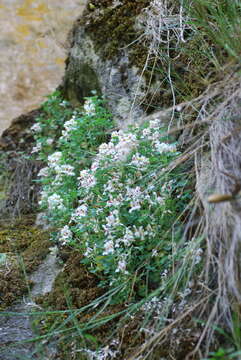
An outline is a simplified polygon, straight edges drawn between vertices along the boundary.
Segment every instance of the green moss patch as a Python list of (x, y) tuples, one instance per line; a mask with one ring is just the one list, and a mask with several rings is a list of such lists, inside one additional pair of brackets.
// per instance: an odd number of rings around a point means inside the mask
[(8, 224), (0, 224), (0, 254), (2, 254), (2, 261), (0, 264), (0, 309), (2, 309), (9, 305), (19, 297), (28, 291), (29, 287), (31, 284), (26, 277), (26, 274), (28, 274), (35, 270), (49, 252), (50, 243), (48, 233), (36, 228), (33, 224), (33, 219), (27, 216), (24, 220)]
[[(81, 262), (83, 256), (76, 250), (66, 247), (60, 250), (60, 257), (65, 263), (64, 269), (57, 277), (54, 283), (52, 291), (47, 295), (39, 297), (35, 300), (46, 310), (48, 310), (48, 315), (43, 314), (36, 322), (36, 326), (40, 327), (41, 334), (46, 334), (54, 328), (59, 328), (63, 329), (63, 335), (60, 335), (58, 346), (58, 355), (61, 360), (73, 359), (72, 355), (74, 347), (83, 348), (83, 342), (87, 341), (89, 346), (93, 345), (92, 341), (88, 342), (88, 335), (86, 340), (84, 331), (84, 340), (78, 334), (76, 323), (81, 328), (81, 324), (85, 324), (94, 317), (99, 310), (99, 307), (82, 312), (73, 316), (67, 311), (71, 310), (75, 311), (89, 304), (105, 293), (105, 289), (98, 287), (99, 280), (95, 275), (90, 273)], [(102, 343), (111, 332), (115, 320), (106, 323), (94, 330), (87, 331), (91, 339), (95, 338), (97, 343)], [(109, 305), (97, 318), (107, 317), (117, 313), (124, 308), (120, 305)], [(75, 354), (74, 359), (88, 359), (84, 353), (80, 352)], [(73, 337), (73, 341), (68, 341), (69, 337)], [(56, 314), (56, 310), (64, 311)], [(75, 324), (76, 328), (73, 329), (73, 324)], [(50, 311), (54, 311), (52, 315)]]
[(70, 305), (72, 309), (77, 309), (84, 306), (103, 294), (103, 289), (98, 288), (98, 278), (87, 271), (85, 267), (80, 263), (83, 257), (78, 250), (74, 250), (66, 248), (60, 251), (60, 257), (66, 262), (63, 270), (57, 277), (54, 283), (52, 292), (46, 297), (39, 298), (39, 302), (45, 306), (57, 310), (66, 310)]
[(92, 39), (95, 45), (97, 52), (105, 59), (109, 59), (121, 53), (121, 48), (134, 41), (138, 36), (138, 32), (134, 28), (136, 17), (140, 14), (142, 10), (150, 4), (150, 0), (141, 0), (137, 1), (129, 0), (124, 0), (120, 6), (112, 7), (114, 1), (110, 0), (103, 1), (101, 0), (93, 0), (89, 6), (89, 9), (83, 17), (83, 26), (85, 23), (85, 16), (88, 16), (88, 21), (85, 30)]

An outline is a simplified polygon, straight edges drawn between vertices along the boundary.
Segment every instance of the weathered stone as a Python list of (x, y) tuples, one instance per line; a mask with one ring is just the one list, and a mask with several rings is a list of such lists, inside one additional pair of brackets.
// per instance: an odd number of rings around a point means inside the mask
[(0, 150), (9, 151), (17, 150), (20, 151), (25, 151), (33, 146), (34, 140), (32, 133), (28, 130), (34, 122), (37, 117), (39, 117), (42, 111), (39, 109), (37, 109), (21, 115), (13, 120), (9, 128), (6, 129), (2, 134), (0, 138)]
[(134, 53), (137, 47), (130, 45), (138, 38), (140, 31), (137, 31), (139, 15), (144, 8), (148, 6), (150, 1), (140, 1), (137, 5), (130, 1), (91, 1), (92, 6), (88, 6), (82, 17), (75, 24), (72, 35), (72, 44), (67, 62), (67, 66), (63, 86), (64, 92), (68, 99), (75, 104), (83, 101), (83, 96), (91, 96), (91, 91), (96, 90), (98, 94), (103, 94), (117, 123), (122, 126), (139, 119), (143, 115), (144, 111), (141, 105), (146, 94), (147, 85), (137, 61), (134, 61)]

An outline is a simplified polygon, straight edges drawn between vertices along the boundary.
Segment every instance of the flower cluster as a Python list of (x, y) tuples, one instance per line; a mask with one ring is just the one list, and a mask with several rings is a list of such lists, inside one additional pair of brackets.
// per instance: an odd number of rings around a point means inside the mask
[(53, 210), (57, 209), (62, 210), (64, 207), (63, 203), (63, 199), (57, 194), (54, 193), (53, 195), (49, 196), (47, 200), (48, 202), (48, 206), (49, 210)]
[(86, 100), (84, 106), (83, 105), (84, 110), (87, 115), (94, 116), (96, 112), (96, 108), (95, 104), (92, 100), (91, 98), (90, 98)]
[(73, 213), (71, 219), (74, 220), (78, 220), (83, 217), (87, 216), (88, 208), (87, 206), (83, 204), (83, 205), (78, 206)]
[[(32, 128), (36, 141), (36, 145), (33, 149), (32, 152), (37, 154), (37, 158), (44, 160), (47, 166), (40, 170), (38, 176), (43, 186), (43, 190), (40, 195), (40, 199), (39, 203), (42, 208), (46, 212), (49, 222), (65, 230), (69, 221), (80, 219), (86, 215), (86, 205), (80, 203), (80, 207), (73, 206), (77, 199), (78, 187), (81, 186), (87, 189), (95, 185), (96, 180), (89, 172), (86, 168), (90, 162), (102, 140), (106, 138), (105, 132), (111, 125), (111, 119), (109, 114), (103, 107), (100, 100), (95, 96), (92, 98), (87, 98), (83, 108), (77, 109), (70, 111), (68, 102), (64, 101), (57, 95), (52, 95), (44, 105), (45, 113), (53, 115), (50, 120), (46, 117), (42, 116)], [(59, 233), (59, 239), (62, 244), (65, 243), (73, 237), (65, 236), (61, 229)], [(90, 109), (92, 112), (92, 118), (90, 118)], [(93, 155), (90, 158), (90, 148)], [(54, 137), (50, 137), (52, 130)], [(50, 147), (55, 144), (54, 150)], [(103, 137), (99, 136), (103, 131)], [(59, 135), (56, 139), (56, 133)]]
[[(177, 156), (176, 146), (162, 141), (161, 129), (156, 120), (150, 124), (135, 128), (125, 132), (121, 130), (113, 132), (109, 143), (104, 143), (100, 145), (97, 153), (89, 169), (81, 170), (78, 180), (79, 184), (78, 198), (82, 205), (76, 209), (71, 218), (72, 230), (76, 240), (80, 245), (86, 258), (85, 263), (90, 266), (93, 272), (105, 272), (110, 284), (118, 284), (120, 280), (131, 278), (132, 275), (144, 261), (153, 269), (148, 275), (150, 279), (157, 278), (157, 282), (162, 278), (163, 268), (168, 269), (171, 263), (170, 259), (165, 255), (170, 252), (169, 239), (161, 240), (161, 234), (170, 230), (171, 223), (176, 217), (175, 201), (171, 201), (172, 189), (178, 189), (178, 182), (170, 179), (162, 170), (163, 177), (157, 175), (160, 166), (163, 170), (169, 162)], [(160, 260), (164, 254), (167, 262), (161, 264)], [(162, 150), (157, 148), (156, 144), (163, 144)], [(154, 166), (158, 162), (158, 169)], [(79, 218), (76, 213), (80, 213)]]
[(31, 131), (38, 133), (42, 131), (41, 125), (38, 123), (34, 124), (31, 128)]
[(37, 145), (33, 147), (31, 152), (32, 154), (37, 153), (40, 151), (41, 151), (42, 147), (42, 143), (41, 142), (37, 142), (36, 144)]
[(130, 163), (130, 165), (136, 166), (138, 169), (138, 167), (141, 168), (145, 167), (149, 165), (149, 159), (147, 157), (143, 156), (138, 153), (134, 154)]
[(78, 127), (77, 126), (76, 113), (75, 113), (70, 120), (66, 121), (64, 124), (64, 130), (62, 130), (62, 135), (60, 139), (63, 139), (68, 138), (69, 134), (74, 130)]
[(62, 153), (58, 151), (58, 152), (53, 153), (53, 154), (48, 156), (48, 164), (50, 168), (56, 168), (54, 167), (58, 166), (60, 159), (61, 161)]
[(82, 170), (80, 173), (79, 179), (78, 177), (80, 187), (84, 188), (85, 190), (89, 190), (91, 188), (96, 184), (96, 180), (94, 176), (91, 171), (92, 170)]
[(98, 153), (92, 165), (92, 170), (95, 170), (100, 167), (106, 167), (110, 164), (108, 163), (124, 161), (128, 155), (138, 143), (137, 139), (135, 134), (126, 132), (119, 130), (112, 133), (110, 142), (101, 144), (98, 150)]
[(59, 236), (59, 240), (62, 245), (64, 245), (68, 243), (72, 238), (72, 234), (71, 230), (70, 230), (68, 225), (65, 225), (60, 231)]

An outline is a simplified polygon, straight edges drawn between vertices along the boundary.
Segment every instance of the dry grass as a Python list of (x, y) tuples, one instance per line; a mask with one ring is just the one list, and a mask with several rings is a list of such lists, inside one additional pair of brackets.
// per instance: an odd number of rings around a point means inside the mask
[[(241, 298), (241, 280), (240, 276), (241, 252), (241, 224), (240, 213), (241, 207), (240, 198), (238, 194), (241, 183), (241, 135), (240, 131), (241, 121), (241, 113), (240, 109), (241, 95), (241, 80), (239, 75), (234, 74), (223, 82), (223, 87), (221, 92), (223, 96), (223, 100), (207, 116), (213, 119), (209, 131), (211, 149), (209, 157), (203, 158), (201, 163), (197, 172), (197, 191), (203, 204), (206, 225), (207, 247), (207, 258), (206, 280), (207, 284), (213, 283), (214, 279), (217, 284), (217, 297), (210, 316), (211, 323), (225, 323), (232, 333), (233, 327), (232, 313), (237, 311)], [(212, 205), (208, 203), (207, 198), (210, 193), (227, 194), (233, 194), (232, 200), (227, 202), (222, 202)], [(211, 327), (208, 332), (212, 332)]]
[[(161, 89), (162, 83), (155, 84), (153, 89), (152, 81), (154, 78), (154, 74), (157, 63), (160, 59), (165, 69), (167, 81), (168, 81), (172, 97), (173, 106), (176, 106), (176, 96), (171, 71), (170, 53), (174, 48), (177, 49), (181, 44), (186, 42), (184, 34), (186, 30), (190, 28), (187, 17), (184, 13), (184, 9), (181, 0), (181, 2), (174, 0), (170, 2), (169, 0), (152, 0), (149, 7), (145, 8), (140, 18), (140, 22), (142, 25), (143, 34), (136, 40), (144, 44), (148, 50), (145, 63), (143, 67), (141, 77), (138, 85), (141, 86), (141, 79), (148, 68), (150, 68), (150, 63), (152, 68), (148, 86), (146, 91), (146, 95), (151, 89), (152, 99), (156, 96)], [(143, 98), (140, 105), (146, 101), (146, 98)], [(172, 120), (174, 114), (172, 112)]]
[[(186, 236), (193, 223), (194, 237), (202, 236), (206, 242), (205, 265), (203, 269), (202, 288), (201, 296), (203, 300), (202, 306), (198, 306), (200, 299), (193, 300), (187, 313), (195, 315), (196, 307), (198, 307), (198, 317), (204, 321), (205, 325), (199, 337), (195, 347), (188, 358), (193, 359), (200, 359), (204, 356), (208, 356), (209, 351), (215, 341), (215, 328), (219, 327), (232, 334), (234, 343), (229, 345), (235, 345), (235, 324), (233, 320), (234, 313), (240, 318), (241, 288), (241, 199), (240, 195), (241, 183), (241, 86), (240, 67), (232, 60), (218, 69), (220, 81), (208, 84), (206, 89), (199, 97), (177, 105), (170, 67), (167, 73), (168, 80), (173, 96), (173, 106), (149, 116), (143, 120), (161, 119), (169, 128), (168, 134), (177, 137), (182, 145), (183, 152), (179, 159), (171, 165), (173, 168), (181, 163), (193, 160), (196, 176), (196, 192), (194, 196), (193, 210), (186, 221)], [(184, 34), (186, 29), (190, 29), (183, 9), (180, 2), (173, 1), (171, 7), (170, 2), (153, 0), (144, 15), (145, 37), (149, 50), (143, 74), (152, 58), (160, 59), (165, 54), (168, 58), (170, 54), (170, 46), (175, 47), (186, 41)], [(142, 359), (147, 358), (144, 354), (150, 354), (157, 344), (162, 342), (162, 338), (171, 337), (172, 323), (147, 341), (135, 355)], [(213, 203), (208, 202), (208, 197), (213, 194), (220, 195), (220, 200), (226, 197), (229, 201)], [(174, 321), (174, 325), (179, 322), (185, 322), (185, 313)]]
[[(192, 100), (155, 113), (143, 119), (150, 120), (158, 118), (167, 125), (172, 122), (174, 126), (166, 134), (178, 136), (183, 150), (182, 155), (170, 165), (169, 170), (191, 161), (194, 165), (194, 169), (196, 176), (196, 189), (188, 214), (184, 221), (186, 225), (186, 230), (183, 235), (184, 241), (200, 238), (204, 238), (205, 257), (204, 266), (201, 273), (195, 276), (195, 268), (189, 268), (190, 278), (197, 282), (199, 295), (190, 298), (188, 307), (185, 312), (176, 314), (169, 325), (162, 327), (159, 331), (153, 326), (153, 336), (147, 338), (144, 344), (129, 359), (148, 359), (155, 355), (155, 348), (162, 345), (164, 347), (173, 340), (172, 329), (178, 327), (184, 329), (191, 315), (204, 321), (204, 326), (196, 339), (196, 344), (186, 359), (201, 359), (208, 356), (210, 350), (217, 341), (215, 329), (219, 327), (228, 333), (233, 333), (233, 342), (235, 338), (235, 324), (233, 320), (233, 313), (240, 317), (241, 287), (241, 223), (240, 219), (241, 205), (240, 199), (241, 179), (241, 112), (240, 108), (241, 98), (241, 78), (238, 72), (238, 67), (230, 65), (223, 69), (225, 76), (218, 82), (209, 85), (202, 95)], [(230, 195), (228, 201), (211, 204), (208, 199), (211, 194)], [(180, 286), (177, 279), (173, 287), (171, 298), (175, 298)], [(181, 262), (183, 267), (190, 266), (187, 258)], [(176, 336), (176, 342), (180, 341), (178, 347), (181, 347), (183, 339)], [(170, 350), (170, 360), (172, 355)], [(174, 113), (175, 125), (173, 118)]]

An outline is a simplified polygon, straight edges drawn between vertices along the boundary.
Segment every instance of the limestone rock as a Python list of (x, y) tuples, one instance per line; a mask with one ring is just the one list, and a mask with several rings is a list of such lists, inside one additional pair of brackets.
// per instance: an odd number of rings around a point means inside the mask
[(144, 108), (142, 104), (146, 95), (147, 86), (147, 82), (143, 76), (142, 69), (147, 53), (145, 49), (138, 40), (141, 35), (141, 15), (143, 11), (149, 4), (150, 0), (142, 0), (137, 2), (125, 0), (120, 1), (106, 0), (104, 1), (96, 0), (88, 3), (87, 7), (81, 18), (78, 19), (73, 29), (72, 35), (70, 52), (67, 61), (66, 71), (63, 83), (64, 92), (68, 99), (74, 104), (83, 101), (83, 97), (91, 95), (91, 91), (95, 90), (104, 96), (117, 123), (122, 126), (130, 122), (137, 121), (144, 114)]

